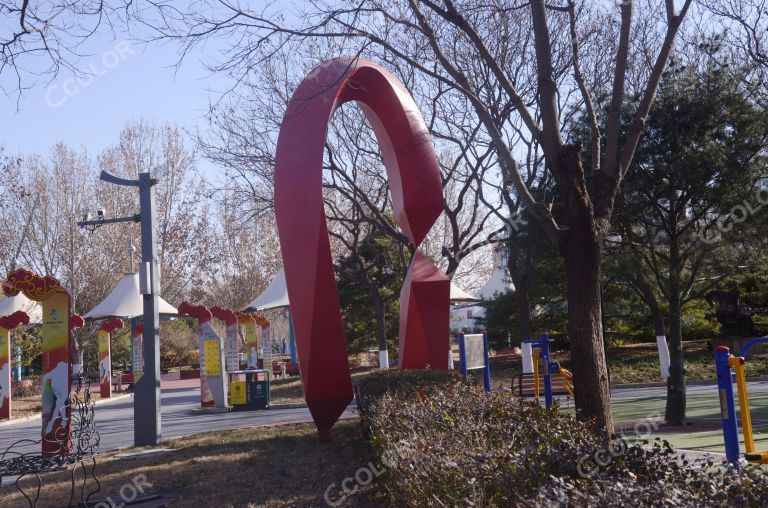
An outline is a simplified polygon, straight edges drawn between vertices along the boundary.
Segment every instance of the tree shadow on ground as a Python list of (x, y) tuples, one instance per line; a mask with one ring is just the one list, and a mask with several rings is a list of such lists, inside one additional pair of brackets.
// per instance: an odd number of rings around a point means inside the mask
[[(203, 434), (162, 443), (173, 451), (145, 458), (119, 459), (112, 453), (99, 458), (96, 473), (103, 489), (92, 499), (103, 499), (109, 496), (119, 505), (121, 490), (129, 495), (135, 491), (136, 478), (151, 485), (151, 491), (177, 492), (181, 497), (170, 506), (268, 506), (327, 506), (324, 496), (328, 488), (331, 500), (338, 500), (341, 482), (369, 463), (368, 447), (355, 419), (338, 422), (332, 431), (333, 443), (318, 444), (314, 426), (310, 424), (271, 426)], [(63, 506), (69, 497), (70, 472), (58, 472), (44, 475), (39, 506)], [(343, 506), (386, 506), (385, 500), (377, 496), (370, 486), (349, 497)], [(0, 490), (0, 506), (25, 506), (26, 502), (13, 486)], [(32, 488), (32, 480), (25, 480), (23, 484), (27, 489)]]

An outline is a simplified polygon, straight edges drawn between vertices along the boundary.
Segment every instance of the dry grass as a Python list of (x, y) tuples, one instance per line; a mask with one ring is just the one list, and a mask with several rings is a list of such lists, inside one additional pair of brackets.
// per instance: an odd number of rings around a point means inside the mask
[[(175, 450), (151, 457), (128, 459), (115, 459), (112, 454), (99, 457), (96, 472), (103, 489), (94, 499), (118, 493), (120, 489), (138, 475), (145, 475), (153, 490), (176, 492), (182, 497), (171, 506), (188, 507), (325, 506), (324, 493), (331, 484), (338, 484), (369, 462), (367, 447), (355, 420), (344, 420), (334, 426), (332, 443), (318, 444), (314, 426), (310, 424), (286, 425), (201, 434), (163, 444)], [(69, 472), (45, 474), (40, 506), (63, 506), (69, 497)], [(368, 488), (351, 497), (343, 506), (385, 506), (384, 502), (374, 497), (373, 489)], [(13, 487), (0, 490), (0, 506), (24, 506), (23, 499)]]

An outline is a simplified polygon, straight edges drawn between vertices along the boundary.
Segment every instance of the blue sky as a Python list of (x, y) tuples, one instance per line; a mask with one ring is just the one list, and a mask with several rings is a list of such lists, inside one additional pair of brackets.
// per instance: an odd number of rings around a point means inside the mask
[[(44, 82), (25, 92), (17, 106), (16, 96), (0, 96), (0, 118), (4, 119), (0, 128), (0, 145), (4, 146), (8, 154), (39, 152), (45, 154), (60, 140), (72, 147), (85, 147), (91, 156), (117, 141), (120, 129), (129, 121), (141, 117), (161, 123), (170, 122), (188, 131), (203, 130), (207, 128), (204, 116), (210, 98), (219, 97), (213, 90), (221, 90), (224, 85), (208, 72), (202, 62), (211, 56), (204, 53), (205, 49), (197, 49), (186, 58), (178, 72), (172, 66), (177, 60), (176, 48), (172, 45), (144, 47), (110, 35), (91, 41), (90, 56), (80, 61), (80, 67), (88, 71), (78, 84), (71, 73), (64, 71), (51, 82)], [(200, 168), (207, 177), (214, 178), (219, 171), (207, 161), (200, 161)]]

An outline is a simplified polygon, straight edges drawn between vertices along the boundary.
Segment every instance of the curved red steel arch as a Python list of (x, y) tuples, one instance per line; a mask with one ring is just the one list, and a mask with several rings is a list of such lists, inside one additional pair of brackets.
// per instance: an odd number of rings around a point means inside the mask
[[(396, 222), (416, 247), (420, 244), (444, 208), (440, 171), (428, 130), (412, 97), (402, 84), (384, 68), (364, 59), (345, 57), (324, 62), (308, 74), (293, 94), (282, 123), (277, 146), (275, 176), (275, 209), (305, 396), (321, 439), (327, 440), (331, 428), (353, 397), (322, 194), (322, 165), (327, 127), (334, 110), (346, 101), (357, 101), (375, 131), (387, 172)], [(426, 368), (447, 369), (449, 341), (449, 280), (418, 250), (409, 269), (401, 294), (400, 363), (403, 368)]]

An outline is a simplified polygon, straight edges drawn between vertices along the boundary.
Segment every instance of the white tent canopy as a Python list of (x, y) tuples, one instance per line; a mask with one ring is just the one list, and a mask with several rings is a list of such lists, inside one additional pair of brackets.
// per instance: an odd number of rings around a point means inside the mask
[[(268, 287), (257, 297), (245, 307), (245, 311), (264, 310), (290, 306), (285, 278), (284, 268), (281, 268), (276, 274)], [(473, 302), (480, 301), (480, 299), (471, 295), (451, 282), (450, 291), (450, 298), (451, 302)]]
[(471, 295), (451, 282), (450, 287), (450, 300), (452, 303), (465, 302), (475, 302), (480, 301), (480, 299)]
[(272, 281), (262, 294), (257, 297), (245, 307), (245, 311), (264, 310), (290, 306), (287, 289), (284, 270), (282, 267), (276, 274)]
[(29, 315), (31, 323), (38, 323), (42, 322), (42, 312), (40, 304), (31, 300), (30, 300), (21, 293), (12, 297), (0, 296), (0, 317), (4, 317), (12, 314), (17, 311), (21, 310), (25, 312)]
[[(113, 317), (122, 317), (126, 318), (139, 316), (143, 315), (143, 297), (140, 293), (139, 288), (139, 277), (138, 273), (130, 273), (124, 275), (110, 294), (100, 303), (90, 311), (82, 316), (86, 319), (101, 319)], [(159, 296), (159, 315), (177, 315), (179, 311)]]

